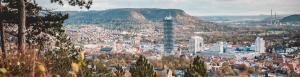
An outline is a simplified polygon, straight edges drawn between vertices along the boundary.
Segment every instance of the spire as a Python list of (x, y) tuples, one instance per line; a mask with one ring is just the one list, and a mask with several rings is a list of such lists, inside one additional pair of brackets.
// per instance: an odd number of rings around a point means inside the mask
[(273, 13), (271, 8), (271, 19), (270, 23), (272, 26), (273, 22)]
[(272, 19), (273, 10), (271, 8), (271, 17)]
[(274, 22), (277, 27), (278, 22), (277, 19), (277, 13), (275, 12)]
[(277, 20), (277, 16), (275, 11), (275, 20)]

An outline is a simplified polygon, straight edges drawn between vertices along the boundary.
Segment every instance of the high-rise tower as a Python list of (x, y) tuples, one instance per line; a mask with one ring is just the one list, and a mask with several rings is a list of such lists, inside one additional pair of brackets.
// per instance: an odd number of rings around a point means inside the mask
[(174, 44), (173, 46), (174, 42), (173, 37), (173, 21), (171, 16), (168, 16), (164, 18), (164, 49), (165, 55), (169, 55), (172, 54), (173, 48)]
[(198, 36), (192, 36), (189, 41), (189, 51), (194, 53), (195, 54), (198, 52), (203, 50), (204, 41), (202, 37)]

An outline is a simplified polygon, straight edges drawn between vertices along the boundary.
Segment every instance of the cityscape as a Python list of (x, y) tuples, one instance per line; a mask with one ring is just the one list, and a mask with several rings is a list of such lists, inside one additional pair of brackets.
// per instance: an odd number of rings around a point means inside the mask
[[(164, 1), (156, 0), (152, 1), (124, 0), (99, 0), (12, 0), (0, 0), (1, 51), (0, 70), (0, 77), (300, 77), (300, 1), (294, 0), (267, 0), (263, 1), (257, 0), (205, 0), (201, 1), (191, 0), (168, 0)], [(273, 5), (264, 4), (269, 2)], [(198, 8), (192, 5), (198, 5)]]

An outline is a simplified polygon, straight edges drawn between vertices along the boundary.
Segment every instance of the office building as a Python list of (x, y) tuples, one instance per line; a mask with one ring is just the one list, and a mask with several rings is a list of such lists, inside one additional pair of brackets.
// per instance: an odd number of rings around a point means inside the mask
[(192, 36), (189, 40), (189, 52), (191, 52), (195, 54), (196, 52), (204, 50), (203, 49), (204, 42), (202, 37), (198, 36)]
[(168, 16), (164, 18), (164, 49), (165, 55), (169, 55), (172, 54), (174, 44), (173, 35), (173, 21), (171, 16)]
[(262, 39), (264, 38), (257, 37), (255, 41), (255, 50), (256, 52), (265, 53), (265, 48), (266, 50), (265, 45), (265, 40)]

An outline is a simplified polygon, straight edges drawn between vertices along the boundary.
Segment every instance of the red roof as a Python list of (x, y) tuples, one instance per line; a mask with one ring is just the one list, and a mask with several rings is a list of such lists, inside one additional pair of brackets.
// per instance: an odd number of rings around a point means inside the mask
[(282, 67), (286, 67), (290, 70), (294, 70), (293, 66), (294, 68), (293, 64), (284, 63), (279, 65)]

